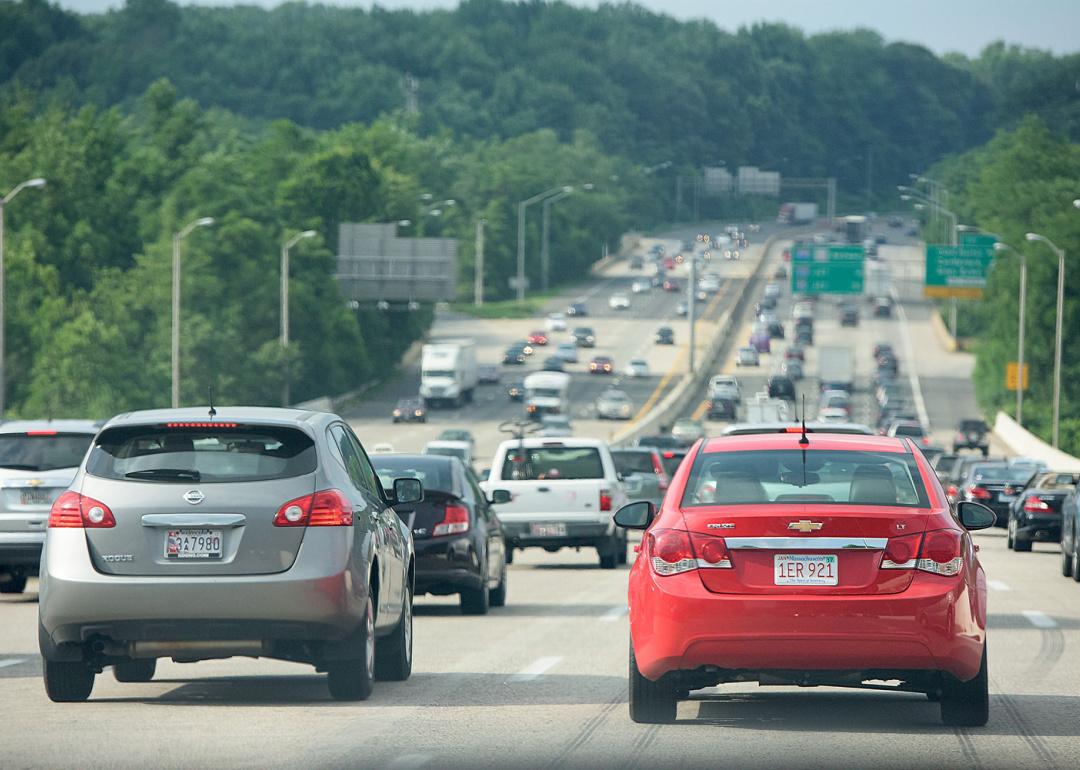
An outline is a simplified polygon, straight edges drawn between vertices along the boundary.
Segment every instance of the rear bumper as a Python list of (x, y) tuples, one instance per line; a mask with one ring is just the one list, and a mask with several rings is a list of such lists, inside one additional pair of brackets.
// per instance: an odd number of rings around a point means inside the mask
[(1062, 520), (1060, 515), (1048, 516), (1040, 516), (1023, 513), (1016, 518), (1017, 523), (1016, 534), (1027, 540), (1035, 540), (1049, 542), (1060, 542), (1062, 532)]
[(17, 533), (0, 533), (0, 572), (6, 567), (19, 567), (21, 572), (37, 572), (45, 537), (45, 532), (21, 532)]
[[(709, 593), (695, 572), (660, 578), (645, 570), (631, 579), (630, 621), (635, 655), (641, 674), (654, 680), (670, 672), (695, 671), (708, 667), (727, 671), (943, 671), (967, 682), (979, 670), (985, 635), (985, 614), (962, 580), (917, 573), (908, 589), (898, 594), (878, 596), (756, 596)], [(644, 591), (633, 582), (649, 581)]]
[(83, 530), (52, 530), (42, 558), (39, 615), (43, 634), (52, 644), (81, 643), (99, 635), (128, 642), (127, 634), (138, 634), (138, 639), (146, 641), (192, 638), (203, 640), (247, 638), (242, 635), (258, 631), (287, 638), (330, 640), (344, 637), (357, 626), (367, 597), (367, 573), (351, 569), (351, 546), (340, 534), (309, 529), (292, 567), (285, 572), (259, 575), (227, 576), (143, 576), (109, 575), (98, 572), (91, 562)]
[[(585, 523), (565, 522), (566, 536), (535, 536), (531, 534), (531, 522), (503, 522), (502, 526), (506, 543), (510, 546), (518, 548), (533, 547), (556, 548), (582, 546), (591, 547), (606, 543), (614, 531), (613, 525), (609, 523)], [(563, 523), (555, 519), (537, 519), (545, 523)]]
[(484, 586), (483, 572), (470, 539), (466, 537), (453, 537), (427, 541), (423, 540), (414, 541), (415, 555), (415, 593), (422, 594), (447, 595), (457, 593), (464, 589), (475, 589)]

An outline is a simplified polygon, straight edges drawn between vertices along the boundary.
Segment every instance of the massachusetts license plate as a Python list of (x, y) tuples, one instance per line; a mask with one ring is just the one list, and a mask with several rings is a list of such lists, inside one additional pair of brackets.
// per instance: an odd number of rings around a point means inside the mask
[(561, 522), (556, 522), (552, 523), (532, 523), (530, 526), (530, 532), (533, 537), (565, 537), (567, 533), (566, 524)]
[(45, 488), (29, 488), (20, 491), (20, 503), (23, 505), (47, 505), (51, 503), (52, 499), (52, 490)]
[(218, 530), (207, 530), (185, 529), (183, 530), (170, 530), (166, 531), (165, 548), (165, 557), (171, 559), (198, 559), (205, 560), (220, 559), (222, 555), (222, 533)]
[(809, 586), (838, 584), (838, 555), (782, 554), (775, 554), (774, 559), (774, 585), (798, 585)]

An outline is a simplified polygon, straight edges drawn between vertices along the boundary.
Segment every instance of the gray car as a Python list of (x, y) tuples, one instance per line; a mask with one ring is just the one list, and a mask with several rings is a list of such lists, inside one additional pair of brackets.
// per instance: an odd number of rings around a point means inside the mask
[(54, 421), (14, 421), (0, 425), (0, 594), (20, 594), (25, 588), (28, 577), (37, 574), (51, 505), (70, 484), (100, 425), (88, 420), (58, 420)]
[(417, 479), (395, 479), (387, 496), (358, 439), (337, 415), (288, 409), (226, 407), (217, 412), (193, 408), (129, 413), (112, 419), (102, 428), (71, 484), (52, 506), (41, 567), (38, 635), (47, 694), (53, 701), (82, 701), (90, 696), (96, 674), (111, 665), (118, 681), (147, 681), (154, 676), (157, 657), (189, 662), (234, 656), (265, 657), (308, 663), (327, 673), (331, 696), (347, 701), (368, 698), (374, 678), (405, 680), (412, 667), (413, 544), (410, 530), (390, 506), (422, 500), (422, 486)]
[(639, 480), (639, 489), (635, 495), (635, 499), (648, 500), (659, 508), (669, 485), (669, 478), (664, 468), (660, 450), (654, 447), (635, 447), (622, 449), (612, 449), (611, 452), (618, 472), (626, 479), (633, 477)]

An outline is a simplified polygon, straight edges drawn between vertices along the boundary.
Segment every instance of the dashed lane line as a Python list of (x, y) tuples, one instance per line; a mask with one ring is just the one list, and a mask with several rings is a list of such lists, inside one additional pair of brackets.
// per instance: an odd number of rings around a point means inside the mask
[(925, 430), (931, 430), (928, 414), (922, 392), (916, 365), (916, 360), (908, 323), (907, 315), (894, 285), (891, 289), (891, 295), (901, 323), (900, 328), (908, 364), (907, 366), (912, 392), (920, 422)]
[(392, 770), (416, 770), (428, 764), (434, 759), (434, 755), (428, 754), (406, 754), (398, 757), (386, 766)]
[(1021, 613), (1035, 628), (1046, 629), (1053, 629), (1059, 627), (1055, 619), (1043, 612), (1036, 610), (1025, 610)]
[(511, 680), (517, 682), (525, 682), (535, 680), (552, 668), (559, 664), (564, 659), (560, 656), (553, 656), (549, 657), (541, 657), (522, 670), (512, 676)]
[(0, 668), (3, 668), (17, 665), (25, 662), (25, 659), (0, 659)]

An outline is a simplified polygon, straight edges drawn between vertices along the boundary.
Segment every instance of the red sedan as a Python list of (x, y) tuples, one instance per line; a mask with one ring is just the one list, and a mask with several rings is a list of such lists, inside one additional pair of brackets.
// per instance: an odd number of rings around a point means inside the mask
[(546, 332), (542, 331), (534, 331), (527, 337), (529, 345), (540, 346), (546, 346), (549, 340)]
[(986, 579), (968, 531), (992, 526), (994, 513), (977, 503), (959, 503), (955, 519), (934, 472), (909, 439), (799, 432), (798, 428), (776, 433), (699, 440), (675, 474), (659, 512), (651, 502), (630, 503), (615, 514), (618, 525), (645, 530), (639, 557), (630, 572), (630, 716), (636, 722), (659, 723), (675, 721), (677, 701), (691, 690), (737, 681), (806, 686), (883, 687), (882, 681), (898, 680), (895, 690), (924, 693), (940, 702), (941, 718), (948, 725), (985, 725), (989, 708), (986, 651)]
[(667, 279), (663, 281), (662, 287), (664, 291), (672, 292), (676, 292), (680, 290), (679, 282), (673, 279)]

